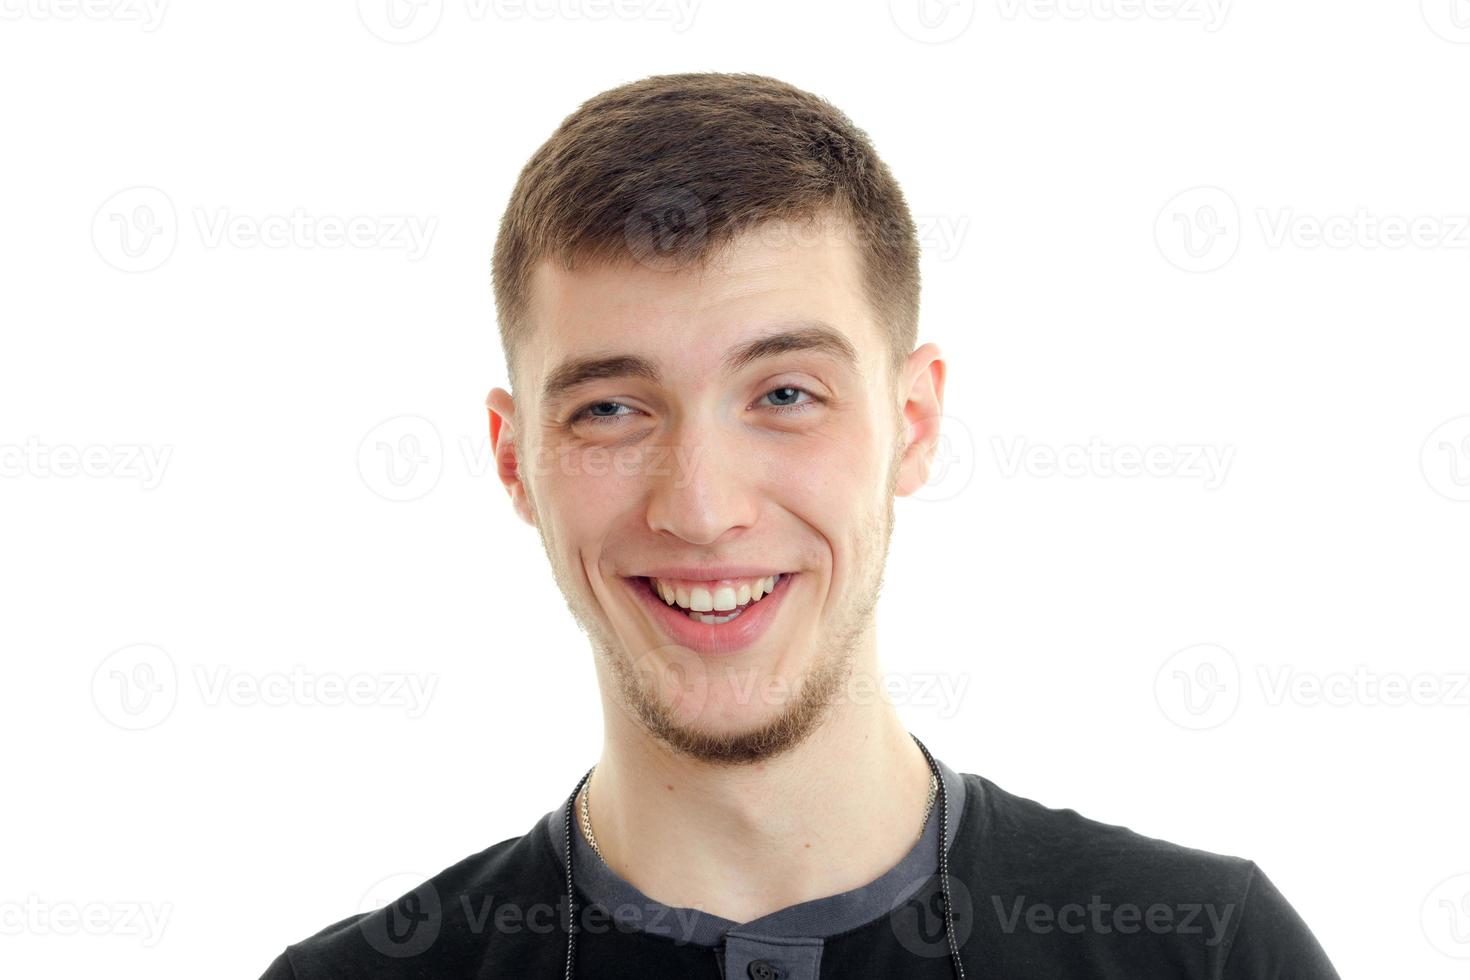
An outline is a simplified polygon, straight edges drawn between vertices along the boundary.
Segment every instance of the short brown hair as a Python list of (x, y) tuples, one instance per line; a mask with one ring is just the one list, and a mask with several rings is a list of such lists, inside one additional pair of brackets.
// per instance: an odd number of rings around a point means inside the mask
[(650, 77), (599, 93), (568, 116), (523, 167), (501, 223), (494, 249), (492, 275), (501, 339), (514, 391), (516, 356), (531, 329), (528, 315), (531, 272), (542, 259), (554, 258), (570, 271), (575, 261), (657, 260), (678, 265), (705, 261), (739, 233), (771, 220), (810, 221), (835, 213), (858, 242), (867, 297), (891, 343), (890, 369), (896, 370), (915, 345), (919, 302), (919, 250), (914, 222), (899, 186), (863, 131), (830, 102), (777, 79), (748, 73), (685, 73)]

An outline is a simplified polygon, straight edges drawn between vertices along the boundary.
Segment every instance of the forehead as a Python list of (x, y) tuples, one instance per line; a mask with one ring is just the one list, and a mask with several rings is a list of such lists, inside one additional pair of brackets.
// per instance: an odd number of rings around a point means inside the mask
[(878, 334), (863, 288), (861, 254), (846, 226), (830, 220), (817, 223), (770, 222), (739, 235), (704, 263), (672, 271), (629, 259), (611, 264), (581, 265), (570, 271), (547, 259), (533, 270), (529, 303), (532, 327), (524, 349), (528, 380), (534, 388), (568, 358), (631, 353), (658, 357), (698, 375), (708, 372), (732, 346), (796, 322), (825, 322), (844, 334), (863, 362), (876, 361)]

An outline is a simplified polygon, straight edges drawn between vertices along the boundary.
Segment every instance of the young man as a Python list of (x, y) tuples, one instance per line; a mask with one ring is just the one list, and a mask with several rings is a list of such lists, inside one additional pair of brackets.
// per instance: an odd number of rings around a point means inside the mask
[(938, 439), (946, 367), (933, 343), (915, 347), (919, 290), (917, 236), (901, 191), (865, 135), (829, 103), (777, 80), (752, 75), (690, 74), (649, 78), (596, 96), (568, 117), (522, 171), (496, 241), (493, 281), (511, 388), (489, 394), (489, 427), (499, 475), (519, 516), (537, 529), (558, 585), (591, 642), (603, 706), (605, 742), (595, 768), (527, 833), (467, 858), (382, 910), (348, 919), (288, 948), (267, 970), (269, 980), (381, 977), (783, 978), (1324, 978), (1337, 976), (1308, 929), (1252, 862), (1177, 846), (1019, 798), (934, 758), (881, 696), (873, 614), (893, 522), (893, 500), (924, 485)]

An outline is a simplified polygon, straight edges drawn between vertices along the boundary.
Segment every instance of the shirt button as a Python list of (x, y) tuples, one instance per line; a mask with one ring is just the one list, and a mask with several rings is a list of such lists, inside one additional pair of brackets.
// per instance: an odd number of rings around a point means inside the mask
[(750, 963), (747, 971), (751, 980), (781, 980), (785, 975), (779, 964), (764, 960), (758, 959)]

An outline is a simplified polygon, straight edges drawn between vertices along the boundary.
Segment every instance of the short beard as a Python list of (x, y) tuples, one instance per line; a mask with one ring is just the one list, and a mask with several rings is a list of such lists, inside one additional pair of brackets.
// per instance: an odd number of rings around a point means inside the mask
[[(856, 651), (873, 620), (894, 524), (894, 498), (905, 448), (901, 438), (906, 425), (901, 409), (897, 413), (898, 438), (888, 466), (881, 507), (874, 522), (862, 530), (854, 567), (866, 571), (867, 581), (853, 582), (846, 609), (840, 611), (822, 652), (797, 683), (797, 694), (777, 717), (750, 731), (715, 734), (681, 722), (661, 691), (657, 676), (652, 681), (597, 619), (574, 600), (580, 577), (556, 563), (554, 542), (548, 541), (541, 520), (536, 521), (543, 545), (573, 617), (588, 636), (595, 653), (609, 666), (618, 686), (618, 700), (644, 730), (675, 753), (712, 765), (737, 766), (770, 760), (797, 747), (818, 730), (850, 679)], [(537, 509), (527, 486), (527, 496), (533, 512)], [(668, 665), (659, 663), (656, 673), (663, 675)]]
[[(677, 754), (712, 765), (737, 766), (770, 760), (799, 746), (820, 727), (848, 683), (853, 671), (855, 652), (873, 620), (894, 523), (894, 497), (905, 447), (897, 442), (886, 476), (882, 507), (875, 525), (864, 530), (857, 567), (869, 569), (868, 581), (854, 583), (846, 609), (836, 618), (837, 625), (812, 667), (805, 671), (797, 683), (798, 694), (777, 717), (750, 731), (714, 734), (680, 722), (665, 696), (661, 696), (657, 679), (650, 681), (646, 673), (637, 669), (625, 652), (588, 621), (582, 623), (596, 651), (610, 667), (618, 685), (619, 700), (647, 732)], [(900, 434), (904, 422), (899, 412)]]
[(601, 653), (617, 678), (620, 700), (647, 732), (677, 754), (709, 764), (725, 766), (746, 765), (776, 757), (802, 743), (818, 727), (850, 676), (852, 664), (851, 644), (846, 644), (833, 656), (825, 657), (802, 675), (797, 695), (776, 718), (752, 730), (732, 733), (713, 733), (679, 722), (666, 700), (661, 697), (655, 684), (649, 685), (644, 675), (632, 668), (626, 657), (603, 647)]

